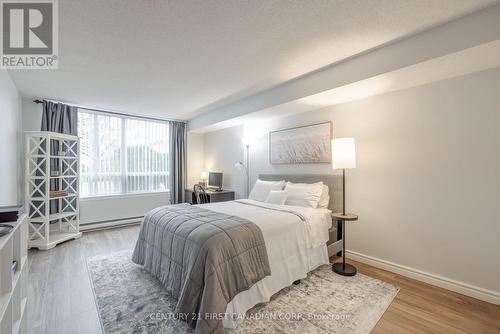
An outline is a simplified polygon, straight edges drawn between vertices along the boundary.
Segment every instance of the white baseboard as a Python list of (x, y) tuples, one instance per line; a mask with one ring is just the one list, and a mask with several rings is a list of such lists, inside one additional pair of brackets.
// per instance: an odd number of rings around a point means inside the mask
[(425, 272), (412, 268), (404, 266), (376, 258), (352, 251), (346, 250), (347, 258), (360, 262), (404, 276), (452, 291), (487, 302), (500, 305), (500, 293), (453, 280), (448, 278), (443, 277)]
[(81, 224), (80, 227), (80, 231), (83, 232), (105, 229), (125, 226), (139, 224), (142, 222), (143, 217), (133, 217), (135, 218), (130, 218), (113, 220)]

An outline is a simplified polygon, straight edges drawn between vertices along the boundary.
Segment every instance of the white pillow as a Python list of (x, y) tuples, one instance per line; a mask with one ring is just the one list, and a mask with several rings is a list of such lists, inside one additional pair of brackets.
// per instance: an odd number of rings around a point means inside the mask
[(288, 195), (285, 204), (287, 205), (291, 205), (307, 207), (317, 208), (318, 204), (320, 200), (323, 189), (323, 182), (319, 182), (311, 184), (299, 183), (295, 183), (287, 182), (285, 188)]
[(284, 204), (285, 204), (287, 197), (287, 192), (283, 190), (271, 190), (265, 201), (266, 203), (283, 205)]
[(317, 207), (320, 208), (328, 208), (329, 203), (330, 199), (329, 192), (329, 188), (328, 186), (323, 184), (322, 195), (321, 193), (320, 200)]
[(249, 195), (249, 199), (264, 202), (269, 194), (271, 190), (282, 190), (285, 184), (285, 180), (277, 181), (265, 181), (258, 179)]

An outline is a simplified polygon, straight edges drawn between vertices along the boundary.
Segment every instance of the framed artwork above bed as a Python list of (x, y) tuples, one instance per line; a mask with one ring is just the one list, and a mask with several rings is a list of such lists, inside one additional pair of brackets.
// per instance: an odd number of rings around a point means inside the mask
[(297, 127), (275, 131), (269, 133), (270, 159), (270, 164), (302, 164), (331, 163), (331, 144), (332, 122), (325, 122), (323, 123)]

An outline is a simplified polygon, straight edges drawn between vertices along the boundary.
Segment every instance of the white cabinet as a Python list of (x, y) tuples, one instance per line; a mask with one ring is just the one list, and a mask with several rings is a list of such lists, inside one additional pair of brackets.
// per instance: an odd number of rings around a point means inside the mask
[[(0, 333), (10, 334), (27, 333), (27, 321), (26, 312), (27, 290), (28, 269), (27, 258), (27, 245), (28, 233), (27, 218), (24, 214), (17, 222), (9, 223), (16, 227), (7, 235), (0, 237)], [(14, 261), (16, 263), (16, 267), (15, 271), (12, 270)]]

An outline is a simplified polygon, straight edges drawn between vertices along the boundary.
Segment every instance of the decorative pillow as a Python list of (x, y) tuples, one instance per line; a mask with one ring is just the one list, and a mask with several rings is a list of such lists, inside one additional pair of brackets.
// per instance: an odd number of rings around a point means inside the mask
[(323, 184), (322, 195), (321, 193), (320, 200), (317, 207), (320, 208), (328, 208), (329, 203), (330, 199), (329, 192), (329, 188), (328, 186)]
[(317, 208), (318, 204), (320, 200), (323, 189), (323, 182), (320, 182), (311, 184), (299, 183), (295, 183), (287, 182), (285, 188), (288, 195), (285, 204), (290, 205), (308, 207)]
[(284, 204), (285, 204), (287, 197), (287, 192), (283, 190), (271, 190), (265, 201), (266, 203), (283, 205)]
[(265, 181), (258, 179), (249, 195), (249, 199), (258, 201), (265, 202), (271, 190), (282, 190), (285, 184), (285, 180), (277, 181)]

